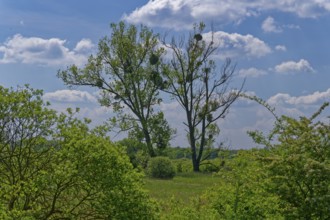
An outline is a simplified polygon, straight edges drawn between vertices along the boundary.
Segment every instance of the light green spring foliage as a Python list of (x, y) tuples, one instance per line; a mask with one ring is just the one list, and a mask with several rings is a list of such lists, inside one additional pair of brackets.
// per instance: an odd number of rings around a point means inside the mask
[(277, 118), (278, 120), (269, 136), (265, 136), (260, 132), (250, 132), (256, 143), (263, 144), (266, 149), (243, 150), (234, 155), (221, 155), (222, 162), (216, 179), (217, 185), (207, 190), (203, 196), (192, 199), (191, 203), (183, 203), (177, 198), (162, 203), (162, 218), (167, 219), (330, 219), (330, 205), (330, 127), (327, 117), (320, 121), (315, 120), (329, 104), (325, 103), (311, 118), (301, 117), (297, 119), (284, 116)]
[(141, 188), (141, 175), (134, 171), (123, 150), (111, 143), (109, 139), (104, 136), (106, 130), (100, 127), (90, 131), (86, 122), (75, 119), (73, 113), (69, 110), (69, 117), (63, 114), (59, 115), (45, 107), (41, 99), (43, 92), (26, 87), (16, 90), (0, 87), (0, 99), (1, 103), (0, 114), (0, 219), (154, 219), (156, 210), (155, 206)]
[(164, 214), (161, 217), (162, 220), (170, 220), (174, 219), (181, 220), (217, 220), (221, 219), (221, 217), (218, 212), (214, 209), (210, 208), (206, 208), (204, 203), (203, 202), (200, 198), (195, 199), (189, 203), (188, 204), (183, 202), (183, 201), (172, 198), (172, 199), (166, 202), (160, 202), (161, 207), (162, 206)]
[(217, 211), (222, 219), (281, 219), (279, 212), (279, 200), (277, 196), (267, 192), (266, 187), (267, 179), (265, 179), (265, 171), (260, 162), (257, 161), (257, 155), (260, 151), (249, 150), (251, 151), (239, 151), (235, 157), (229, 160), (225, 160), (226, 164), (222, 167), (218, 174), (221, 180), (216, 187), (210, 188), (203, 198), (207, 201), (207, 206), (211, 207)]
[(159, 92), (165, 85), (158, 67), (160, 63), (160, 58), (165, 51), (158, 46), (158, 36), (154, 34), (151, 30), (144, 26), (140, 28), (121, 22), (117, 24), (111, 24), (111, 36), (103, 38), (99, 43), (98, 52), (95, 56), (90, 57), (87, 64), (82, 68), (73, 65), (65, 71), (59, 71), (58, 75), (68, 86), (89, 86), (99, 89), (101, 95), (100, 104), (107, 107), (111, 107), (117, 115), (110, 120), (113, 126), (122, 130), (129, 131), (130, 137), (145, 142), (150, 157), (156, 155), (155, 149), (164, 149), (167, 145), (174, 131), (169, 126), (162, 113), (155, 108), (162, 102)]
[[(250, 132), (256, 142), (265, 144), (269, 151), (265, 151), (265, 155), (261, 157), (263, 164), (267, 169), (267, 175), (270, 180), (268, 190), (280, 197), (282, 202), (283, 214), (286, 218), (295, 219), (299, 218), (308, 219), (330, 219), (330, 126), (329, 122), (316, 121), (316, 118), (321, 114), (323, 109), (330, 104), (326, 103), (311, 118), (303, 117), (296, 119), (284, 116), (280, 118), (268, 139), (258, 132)], [(270, 141), (275, 140), (275, 142)]]

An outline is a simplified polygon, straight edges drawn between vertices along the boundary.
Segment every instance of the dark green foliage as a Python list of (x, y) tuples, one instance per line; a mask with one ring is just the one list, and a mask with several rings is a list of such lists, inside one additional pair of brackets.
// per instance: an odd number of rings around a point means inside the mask
[(149, 59), (151, 65), (156, 65), (158, 62), (159, 61), (159, 57), (157, 55), (153, 54), (152, 53)]
[(175, 168), (170, 159), (166, 157), (154, 157), (156, 158), (151, 158), (148, 164), (148, 174), (152, 177), (156, 178), (169, 179), (173, 178), (175, 175)]
[(165, 156), (169, 157), (171, 159), (179, 159), (184, 158), (191, 159), (191, 152), (190, 148), (170, 147), (168, 148), (167, 148), (163, 151)]
[(145, 148), (145, 143), (143, 143), (134, 139), (126, 138), (116, 142), (120, 145), (125, 147), (126, 151), (127, 154), (130, 160), (130, 161), (134, 167), (134, 168), (145, 169), (147, 166), (148, 161), (150, 157), (147, 152), (145, 152), (146, 146)]
[(201, 41), (203, 37), (202, 36), (202, 35), (198, 33), (194, 35), (194, 39), (197, 41)]

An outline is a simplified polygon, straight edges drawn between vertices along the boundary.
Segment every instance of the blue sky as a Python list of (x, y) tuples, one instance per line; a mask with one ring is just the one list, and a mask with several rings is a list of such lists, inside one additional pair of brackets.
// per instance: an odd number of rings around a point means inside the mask
[[(150, 1), (142, 0), (123, 0), (119, 1), (99, 0), (89, 1), (65, 0), (0, 0), (0, 86), (14, 87), (28, 83), (34, 88), (43, 89), (45, 93), (44, 98), (52, 103), (53, 108), (62, 111), (67, 107), (81, 107), (81, 117), (90, 117), (98, 124), (112, 115), (111, 110), (98, 106), (96, 91), (86, 88), (76, 88), (70, 91), (56, 76), (57, 71), (73, 63), (83, 66), (88, 56), (96, 51), (98, 40), (110, 33), (109, 24), (122, 20), (135, 24), (143, 23), (160, 33), (168, 32), (174, 35), (179, 35), (191, 30), (193, 23), (204, 21), (208, 27), (204, 35), (206, 39), (212, 23), (214, 32), (219, 48), (215, 58), (219, 66), (227, 56), (237, 63), (235, 84), (239, 84), (246, 77), (245, 91), (250, 94), (254, 94), (266, 100), (275, 107), (278, 114), (286, 114), (291, 116), (310, 115), (325, 101), (330, 101), (330, 45), (329, 41), (330, 29), (330, 0), (279, 0), (275, 1), (255, 0), (246, 1), (230, 0), (157, 0)], [(221, 127), (221, 135), (218, 141), (225, 141), (232, 148), (254, 147), (245, 131), (257, 129), (268, 131), (273, 123), (273, 118), (264, 108), (245, 100), (240, 100), (233, 107), (225, 120), (219, 122)], [(168, 101), (161, 106), (171, 125), (179, 130), (177, 136), (173, 141), (173, 145), (187, 146), (182, 122), (185, 116), (176, 103)], [(322, 116), (326, 116), (330, 114), (328, 109)]]

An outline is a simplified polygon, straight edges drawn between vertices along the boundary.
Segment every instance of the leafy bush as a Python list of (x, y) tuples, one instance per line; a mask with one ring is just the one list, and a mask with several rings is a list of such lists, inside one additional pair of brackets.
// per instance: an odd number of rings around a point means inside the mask
[(192, 165), (192, 163), (190, 159), (185, 158), (181, 158), (181, 159), (172, 160), (172, 162), (176, 168), (176, 172), (178, 173), (182, 173), (191, 172), (193, 170)]
[(221, 162), (217, 159), (212, 159), (214, 160), (208, 160), (202, 163), (201, 163), (200, 167), (200, 171), (205, 173), (209, 173), (218, 172), (220, 169)]
[(107, 129), (100, 127), (90, 130), (86, 121), (75, 120), (72, 110), (68, 110), (69, 116), (47, 109), (42, 100), (42, 92), (28, 87), (20, 88), (16, 91), (12, 89), (6, 89), (0, 86), (0, 193), (0, 219), (155, 219), (156, 207), (142, 188), (142, 175), (134, 170), (123, 149), (113, 144), (105, 135)]
[(227, 166), (228, 169), (221, 169), (218, 174), (222, 178), (218, 185), (208, 190), (206, 194), (204, 195), (205, 203), (217, 211), (221, 217), (220, 219), (282, 219), (279, 210), (279, 199), (277, 196), (270, 193), (265, 189), (266, 182), (265, 175), (265, 171), (259, 162), (257, 161), (254, 150), (248, 151), (240, 151), (235, 158), (229, 159)]
[(148, 165), (148, 174), (152, 177), (156, 178), (160, 178), (169, 179), (174, 177), (175, 175), (175, 168), (170, 159), (166, 157), (156, 157), (150, 159)]
[(270, 136), (266, 137), (260, 132), (249, 132), (255, 142), (266, 146), (268, 150), (266, 151), (265, 155), (260, 158), (268, 171), (269, 184), (268, 191), (280, 197), (283, 210), (283, 215), (288, 219), (330, 219), (330, 190), (329, 186), (330, 180), (330, 124), (325, 122), (315, 120), (330, 103), (325, 103), (319, 110), (309, 118), (303, 117), (296, 119), (284, 116), (279, 118)]

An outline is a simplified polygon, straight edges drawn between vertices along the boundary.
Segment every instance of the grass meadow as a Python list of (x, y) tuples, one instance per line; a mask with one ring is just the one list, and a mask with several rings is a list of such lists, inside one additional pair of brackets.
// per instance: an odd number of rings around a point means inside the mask
[(185, 203), (191, 202), (189, 201), (203, 194), (207, 188), (211, 187), (218, 183), (221, 177), (214, 175), (210, 174), (198, 173), (191, 173), (180, 173), (176, 175), (173, 179), (168, 179), (162, 180), (164, 179), (146, 178), (145, 181), (145, 187), (148, 191), (151, 197), (160, 202), (164, 201), (168, 201), (171, 199), (180, 200)]
[(190, 172), (188, 173), (179, 173), (172, 179), (159, 179), (147, 177), (145, 179), (145, 188), (149, 193), (149, 194), (160, 206), (160, 219), (165, 220), (173, 219), (192, 220), (198, 219), (199, 220), (206, 220), (219, 219), (216, 217), (210, 217), (210, 215), (204, 216), (201, 212), (201, 217), (192, 211), (198, 211), (198, 206), (203, 204), (204, 202), (201, 196), (205, 193), (207, 189), (211, 187), (216, 185), (220, 182), (221, 178), (216, 175), (204, 173), (196, 173)]

